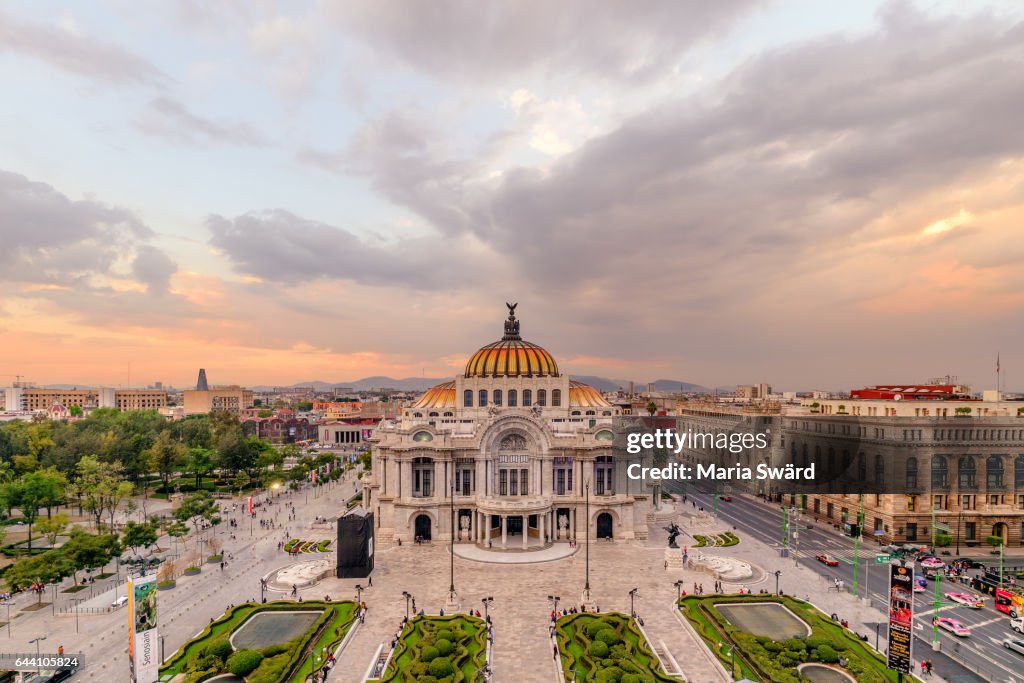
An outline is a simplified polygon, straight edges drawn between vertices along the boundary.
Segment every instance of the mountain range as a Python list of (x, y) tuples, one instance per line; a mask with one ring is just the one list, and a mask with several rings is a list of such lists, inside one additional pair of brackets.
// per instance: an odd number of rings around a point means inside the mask
[[(265, 392), (281, 388), (312, 387), (317, 391), (330, 391), (337, 387), (348, 387), (356, 391), (369, 391), (374, 389), (389, 388), (401, 391), (422, 391), (451, 378), (436, 378), (412, 377), (399, 379), (383, 376), (374, 376), (347, 382), (326, 382), (319, 380), (300, 382), (285, 387), (266, 385), (253, 386), (255, 392)], [(656, 391), (695, 393), (711, 393), (710, 389), (700, 385), (677, 380), (659, 379), (652, 383)], [(602, 392), (628, 388), (631, 381), (594, 376), (580, 376), (572, 375), (572, 379), (585, 383)], [(639, 391), (647, 390), (647, 382), (634, 381), (634, 388)]]

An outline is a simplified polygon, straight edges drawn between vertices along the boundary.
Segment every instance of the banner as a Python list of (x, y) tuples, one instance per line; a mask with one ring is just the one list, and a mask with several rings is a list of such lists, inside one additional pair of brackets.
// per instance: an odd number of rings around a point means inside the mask
[(133, 578), (129, 576), (126, 584), (128, 601), (128, 652), (132, 680), (136, 683), (157, 683), (159, 676), (159, 663), (157, 627), (157, 605), (156, 574), (150, 576)]
[(252, 496), (249, 496), (247, 502), (247, 510), (248, 514), (252, 515), (253, 511), (253, 501)]
[(890, 570), (888, 648), (888, 668), (907, 675), (912, 672), (912, 648), (913, 634), (912, 630), (913, 608), (913, 569), (893, 563)]

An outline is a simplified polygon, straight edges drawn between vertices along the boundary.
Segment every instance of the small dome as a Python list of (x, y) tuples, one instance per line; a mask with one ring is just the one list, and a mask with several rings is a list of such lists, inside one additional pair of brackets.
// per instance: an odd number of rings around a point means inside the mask
[(480, 348), (470, 359), (466, 365), (464, 377), (559, 377), (557, 364), (549, 352), (542, 347), (522, 339), (519, 333), (520, 322), (514, 317), (517, 304), (506, 304), (509, 309), (509, 316), (504, 325), (504, 335), (501, 340)]
[(437, 385), (429, 389), (412, 404), (411, 408), (418, 409), (446, 409), (455, 407), (455, 381), (449, 381)]
[(611, 404), (594, 388), (589, 385), (574, 380), (570, 380), (569, 389), (569, 405), (575, 407), (582, 407), (586, 408), (590, 407), (597, 408), (611, 407)]

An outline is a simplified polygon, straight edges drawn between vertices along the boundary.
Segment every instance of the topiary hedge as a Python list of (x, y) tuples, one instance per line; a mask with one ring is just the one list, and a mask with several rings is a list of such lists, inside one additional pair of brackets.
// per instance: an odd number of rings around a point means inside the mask
[(236, 676), (245, 677), (257, 668), (263, 659), (262, 653), (253, 650), (243, 649), (231, 654), (226, 663), (228, 671)]
[(564, 616), (556, 622), (557, 640), (564, 672), (567, 680), (571, 679), (575, 671), (576, 680), (622, 682), (623, 677), (629, 674), (646, 683), (667, 683), (678, 680), (668, 676), (661, 671), (660, 662), (631, 618), (619, 613), (594, 614), (589, 612)]

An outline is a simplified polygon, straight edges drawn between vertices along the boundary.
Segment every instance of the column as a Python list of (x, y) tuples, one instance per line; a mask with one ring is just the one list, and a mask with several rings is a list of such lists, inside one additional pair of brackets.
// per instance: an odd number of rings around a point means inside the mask
[(529, 521), (529, 516), (525, 514), (521, 516), (522, 524), (522, 547), (525, 551), (528, 547), (528, 533), (529, 529), (528, 525)]
[(506, 549), (507, 545), (507, 519), (506, 515), (501, 515), (501, 528), (502, 538), (501, 545), (502, 549)]
[(546, 540), (545, 537), (545, 519), (548, 513), (546, 512), (538, 515), (538, 524), (539, 538), (543, 546)]

